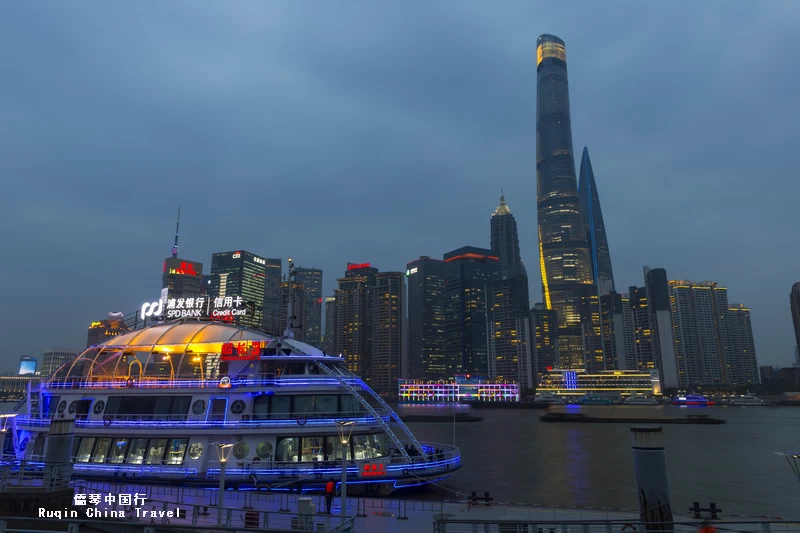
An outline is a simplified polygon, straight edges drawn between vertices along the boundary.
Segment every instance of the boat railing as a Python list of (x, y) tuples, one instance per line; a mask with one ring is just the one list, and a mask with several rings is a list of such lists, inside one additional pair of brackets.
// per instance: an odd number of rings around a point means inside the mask
[[(685, 520), (661, 523), (650, 522), (645, 523), (638, 520), (624, 519), (610, 520), (599, 518), (595, 520), (554, 520), (542, 516), (538, 519), (525, 517), (523, 513), (518, 517), (487, 518), (488, 516), (500, 514), (495, 507), (486, 513), (487, 519), (479, 519), (437, 518), (434, 523), (434, 533), (472, 533), (476, 531), (487, 533), (516, 533), (541, 532), (578, 533), (606, 533), (613, 531), (680, 533), (696, 533), (703, 522)], [(712, 527), (727, 533), (800, 533), (800, 523), (787, 521), (715, 520)], [(591, 511), (587, 511), (586, 515), (591, 515)]]
[(157, 376), (140, 378), (136, 377), (105, 377), (54, 379), (42, 383), (42, 388), (51, 390), (66, 389), (113, 389), (136, 388), (205, 388), (210, 387), (225, 388), (248, 387), (272, 387), (308, 385), (315, 385), (336, 386), (341, 385), (339, 380), (330, 376), (314, 374), (307, 374), (289, 375), (281, 377), (213, 378), (199, 378), (193, 375)]
[[(344, 420), (352, 421), (358, 424), (373, 424), (380, 423), (372, 413), (360, 410), (354, 411), (317, 412), (284, 414), (278, 413), (244, 414), (241, 419), (233, 420), (220, 416), (209, 415), (208, 419), (200, 420), (191, 420), (189, 415), (105, 415), (100, 419), (89, 419), (84, 415), (76, 417), (75, 426), (79, 428), (118, 428), (122, 427), (137, 428), (168, 428), (172, 427), (207, 428), (247, 428), (270, 427), (287, 425), (294, 426), (304, 426), (335, 425), (337, 421)], [(20, 427), (48, 427), (55, 417), (19, 415), (16, 422)], [(375, 410), (385, 422), (389, 422), (391, 415), (388, 410)]]

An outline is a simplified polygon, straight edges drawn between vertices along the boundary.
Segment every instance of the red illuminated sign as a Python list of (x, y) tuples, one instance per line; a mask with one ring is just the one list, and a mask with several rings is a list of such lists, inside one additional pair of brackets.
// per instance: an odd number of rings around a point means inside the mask
[(170, 274), (188, 275), (197, 276), (198, 274), (195, 269), (193, 263), (189, 262), (181, 262), (180, 267), (176, 269), (170, 269)]
[(384, 464), (380, 463), (376, 464), (362, 464), (361, 477), (379, 477), (386, 476), (387, 474)]
[(261, 350), (267, 346), (267, 341), (251, 341), (249, 344), (245, 342), (235, 343), (229, 342), (223, 343), (220, 356), (220, 361), (258, 360), (261, 354)]
[(364, 263), (360, 264), (350, 264), (347, 266), (347, 270), (349, 271), (361, 269), (365, 268), (369, 268), (371, 265), (371, 263)]

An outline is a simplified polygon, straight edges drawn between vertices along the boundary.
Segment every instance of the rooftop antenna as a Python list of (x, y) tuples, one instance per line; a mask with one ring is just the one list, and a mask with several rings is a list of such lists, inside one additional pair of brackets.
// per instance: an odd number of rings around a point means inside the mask
[(172, 257), (177, 259), (178, 255), (178, 244), (179, 234), (180, 212), (180, 203), (178, 209), (178, 214), (177, 218), (175, 238), (174, 245), (172, 249)]

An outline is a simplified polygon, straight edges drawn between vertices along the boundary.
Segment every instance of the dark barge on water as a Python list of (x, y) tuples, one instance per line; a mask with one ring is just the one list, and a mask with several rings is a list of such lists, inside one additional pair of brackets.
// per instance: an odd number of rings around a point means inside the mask
[(566, 422), (589, 423), (621, 423), (644, 424), (723, 424), (727, 422), (723, 419), (713, 418), (706, 415), (691, 415), (681, 418), (666, 418), (618, 417), (604, 417), (590, 416), (580, 413), (548, 412), (540, 417), (541, 420), (547, 422)]

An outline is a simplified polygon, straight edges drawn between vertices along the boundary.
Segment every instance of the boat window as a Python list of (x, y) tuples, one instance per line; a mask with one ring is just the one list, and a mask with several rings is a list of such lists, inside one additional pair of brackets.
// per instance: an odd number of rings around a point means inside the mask
[(33, 455), (38, 457), (44, 455), (44, 449), (45, 439), (44, 435), (39, 434), (34, 440)]
[(308, 372), (308, 374), (313, 375), (317, 375), (322, 374), (322, 372), (318, 365), (315, 363), (309, 362), (307, 366)]
[(284, 415), (289, 416), (291, 412), (291, 396), (281, 395), (275, 395), (270, 397), (271, 399), (270, 411), (271, 415)]
[(111, 396), (108, 399), (105, 411), (106, 416), (117, 418), (136, 419), (140, 417), (147, 419), (153, 418), (161, 420), (169, 418), (181, 420), (186, 418), (192, 396)]
[(153, 414), (155, 414), (157, 420), (161, 420), (166, 419), (171, 412), (172, 398), (167, 396), (165, 397), (157, 397), (155, 402)]
[(265, 395), (261, 395), (254, 398), (253, 409), (254, 419), (260, 419), (262, 418), (266, 419), (268, 417), (270, 396)]
[(167, 458), (167, 464), (176, 465), (181, 465), (184, 459), (184, 455), (188, 444), (188, 439), (172, 439), (169, 446)]
[(319, 436), (302, 437), (302, 453), (301, 460), (305, 462), (320, 461), (324, 461), (323, 452), (324, 437)]
[(163, 460), (167, 442), (167, 439), (152, 439), (150, 442), (150, 447), (147, 455), (147, 459), (146, 464), (161, 464)]
[(344, 413), (359, 413), (365, 410), (359, 399), (352, 395), (341, 395), (341, 411)]
[(315, 403), (315, 413), (319, 415), (322, 414), (330, 415), (338, 412), (338, 395), (314, 395)]
[(117, 438), (114, 442), (111, 452), (109, 461), (110, 463), (119, 464), (124, 462), (130, 440), (127, 438)]
[(78, 450), (81, 443), (81, 437), (75, 437), (73, 443), (72, 451), (71, 455), (72, 459), (77, 457)]
[(279, 365), (278, 373), (279, 377), (305, 375), (305, 362), (290, 362)]
[(384, 435), (371, 434), (373, 435), (353, 435), (353, 443), (356, 460), (363, 459), (379, 458), (387, 455), (384, 440), (379, 438)]
[[(338, 435), (326, 436), (327, 446), (327, 452), (328, 460), (342, 460), (342, 449), (341, 440)], [(352, 438), (346, 450), (346, 459), (352, 459)]]
[(144, 459), (145, 454), (147, 450), (148, 439), (135, 439), (131, 446), (130, 453), (128, 457), (128, 462), (131, 464), (142, 464)]
[(208, 420), (213, 421), (225, 421), (227, 413), (227, 398), (211, 398), (211, 409), (208, 416)]
[(89, 462), (91, 455), (92, 450), (96, 439), (93, 437), (84, 437), (82, 441), (77, 453), (76, 461), (84, 463)]
[(111, 438), (99, 438), (93, 454), (92, 462), (99, 463), (104, 463), (108, 455), (109, 449), (111, 445)]
[(188, 412), (192, 397), (190, 396), (180, 396), (175, 398), (174, 396), (171, 409), (171, 419), (176, 420), (185, 420)]
[(295, 437), (285, 437), (283, 438), (279, 438), (277, 442), (276, 461), (283, 462), (298, 462), (299, 438)]
[(277, 371), (277, 366), (276, 361), (272, 360), (266, 360), (260, 362), (260, 373), (270, 376), (274, 376)]
[(299, 396), (294, 396), (294, 414), (298, 416), (306, 416), (314, 413), (314, 396), (308, 395), (303, 395)]
[(92, 404), (94, 399), (82, 399), (75, 402), (76, 406), (75, 417), (76, 420), (86, 420)]
[(52, 417), (55, 412), (59, 402), (61, 396), (45, 396), (45, 403), (43, 411), (48, 418), (52, 418)]

